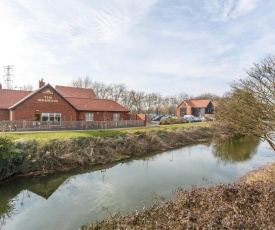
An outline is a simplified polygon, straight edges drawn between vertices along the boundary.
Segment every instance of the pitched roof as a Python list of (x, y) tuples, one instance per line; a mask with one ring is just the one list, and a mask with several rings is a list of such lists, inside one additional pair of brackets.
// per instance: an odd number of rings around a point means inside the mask
[(93, 90), (92, 89), (80, 88), (73, 87), (61, 86), (55, 86), (55, 88), (63, 97), (68, 98), (84, 98), (97, 99), (97, 98)]
[(185, 100), (184, 102), (190, 106), (190, 107), (195, 108), (204, 108), (208, 106), (208, 104), (212, 101), (210, 100)]
[(129, 110), (124, 107), (116, 102), (112, 100), (100, 99), (92, 99), (92, 100), (89, 98), (66, 98), (77, 110), (82, 111), (99, 111), (118, 112), (129, 112)]
[[(20, 100), (16, 102), (16, 103), (11, 106), (10, 105), (10, 109), (13, 109), (14, 108), (26, 100), (30, 98), (34, 95), (40, 91), (44, 90), (44, 89), (49, 87), (54, 91), (61, 96), (59, 92), (54, 89), (50, 84), (46, 84), (48, 85), (45, 85), (42, 87), (34, 91), (30, 92), (29, 93), (29, 94)], [(67, 102), (66, 98), (65, 99)]]
[(0, 89), (0, 109), (7, 109), (16, 103), (24, 98), (28, 95), (32, 93), (31, 91), (16, 90), (6, 89)]
[(14, 108), (40, 91), (47, 87), (51, 87), (55, 91), (77, 110), (82, 111), (98, 111), (119, 112), (129, 112), (129, 110), (124, 107), (116, 102), (112, 100), (96, 99), (96, 95), (92, 89), (87, 89), (70, 87), (62, 86), (56, 86), (56, 90), (49, 84), (48, 84), (34, 91), (8, 90), (10, 89), (0, 89), (0, 109), (10, 109)]

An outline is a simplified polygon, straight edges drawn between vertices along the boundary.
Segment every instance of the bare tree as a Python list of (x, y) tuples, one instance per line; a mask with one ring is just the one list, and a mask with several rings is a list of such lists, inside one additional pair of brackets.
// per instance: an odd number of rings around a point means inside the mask
[(24, 86), (20, 88), (20, 90), (27, 91), (33, 91), (33, 86), (29, 84), (25, 85)]
[(72, 81), (72, 85), (75, 87), (80, 88), (90, 88), (92, 84), (92, 80), (88, 77), (90, 76), (85, 76), (87, 77), (79, 77), (75, 80)]
[(241, 134), (248, 136), (255, 136), (267, 141), (271, 147), (275, 150), (275, 80), (275, 57), (269, 56), (259, 64), (254, 64), (254, 67), (247, 71), (247, 77), (231, 84), (232, 91), (221, 101), (216, 114), (217, 119), (223, 124), (228, 126), (234, 133)]
[(93, 82), (91, 88), (92, 88), (99, 99), (109, 99), (108, 96), (108, 86), (106, 84), (99, 82)]
[(144, 100), (144, 106), (145, 112), (148, 116), (150, 113), (154, 113), (155, 108), (155, 104), (157, 100), (158, 96), (156, 93), (148, 93), (150, 94), (146, 94)]
[(144, 110), (144, 105), (145, 93), (143, 92), (136, 92), (134, 96), (134, 105), (135, 113), (139, 114), (143, 112)]
[(209, 92), (207, 93), (203, 93), (192, 98), (192, 99), (201, 100), (207, 100), (218, 101), (222, 98), (221, 97), (215, 94)]
[(106, 121), (112, 121), (112, 114), (108, 112), (104, 112), (103, 115), (103, 120)]
[(135, 102), (135, 91), (131, 90), (132, 91), (125, 91), (122, 96), (121, 104), (125, 107), (129, 109), (131, 111), (133, 111)]

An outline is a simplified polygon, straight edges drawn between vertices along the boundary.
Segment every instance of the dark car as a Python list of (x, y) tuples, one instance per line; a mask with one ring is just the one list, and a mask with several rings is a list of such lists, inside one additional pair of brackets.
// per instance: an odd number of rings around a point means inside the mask
[(155, 117), (151, 120), (154, 121), (160, 121), (162, 117), (165, 117), (162, 115), (160, 115)]

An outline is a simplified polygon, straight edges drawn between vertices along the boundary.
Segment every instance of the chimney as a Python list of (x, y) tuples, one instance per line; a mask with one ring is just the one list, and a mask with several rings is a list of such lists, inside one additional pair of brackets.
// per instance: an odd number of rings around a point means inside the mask
[(44, 83), (43, 79), (42, 77), (40, 81), (39, 79), (39, 88), (43, 87), (45, 85), (45, 81)]
[(0, 89), (2, 89), (2, 84), (0, 82)]

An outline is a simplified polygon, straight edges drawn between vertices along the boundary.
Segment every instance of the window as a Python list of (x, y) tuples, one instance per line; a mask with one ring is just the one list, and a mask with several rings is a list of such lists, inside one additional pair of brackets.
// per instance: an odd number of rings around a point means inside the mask
[(120, 114), (118, 113), (114, 113), (113, 116), (113, 121), (119, 121), (120, 117)]
[(60, 120), (61, 122), (61, 113), (42, 113), (42, 124), (44, 125), (48, 124), (55, 125), (61, 125)]
[(93, 121), (93, 113), (86, 113), (85, 116), (85, 120), (88, 121)]

